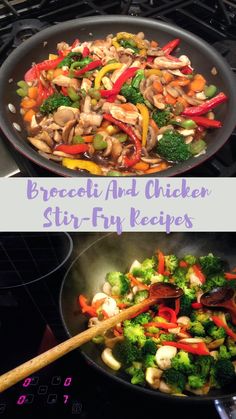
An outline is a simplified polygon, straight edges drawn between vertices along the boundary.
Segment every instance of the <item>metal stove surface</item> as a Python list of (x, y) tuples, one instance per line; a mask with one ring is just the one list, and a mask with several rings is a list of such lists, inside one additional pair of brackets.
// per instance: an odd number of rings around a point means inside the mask
[[(236, 72), (236, 0), (204, 0), (200, 1), (170, 0), (93, 0), (81, 1), (69, 0), (65, 1), (61, 0), (2, 0), (0, 6), (0, 64), (4, 61), (5, 57), (22, 42), (37, 32), (48, 26), (67, 20), (94, 15), (104, 15), (115, 14), (132, 15), (152, 18), (175, 24), (200, 36), (206, 41), (214, 46), (228, 61), (232, 69)], [(213, 157), (202, 165), (187, 172), (184, 176), (227, 177), (236, 175), (236, 131), (234, 131), (226, 145)], [(27, 160), (13, 149), (4, 136), (0, 133), (0, 176), (54, 176), (54, 175)]]

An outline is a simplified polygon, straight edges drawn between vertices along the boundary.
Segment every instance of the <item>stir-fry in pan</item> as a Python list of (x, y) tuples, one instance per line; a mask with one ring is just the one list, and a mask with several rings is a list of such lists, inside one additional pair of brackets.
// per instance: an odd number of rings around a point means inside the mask
[(84, 171), (97, 175), (117, 176), (151, 174), (204, 153), (207, 146), (207, 131), (221, 128), (221, 121), (215, 119), (213, 109), (227, 100), (226, 95), (218, 90), (216, 85), (209, 85), (203, 74), (193, 68), (189, 57), (185, 55), (176, 56), (172, 55), (180, 43), (178, 38), (165, 45), (159, 45), (157, 40), (148, 41), (142, 33), (135, 34), (120, 32), (115, 35), (108, 35), (105, 39), (82, 42), (76, 39), (72, 45), (62, 42), (57, 45), (57, 54), (50, 54), (45, 61), (34, 65), (26, 72), (24, 81), (19, 81), (17, 92), (22, 98), (21, 105), (21, 113), (28, 131), (28, 140), (45, 158), (54, 160), (70, 169)]
[[(193, 255), (186, 255), (180, 259), (175, 255), (165, 255), (159, 250), (156, 255), (141, 262), (135, 260), (127, 273), (115, 272), (108, 272), (102, 290), (93, 296), (90, 304), (86, 296), (80, 295), (78, 300), (83, 313), (89, 316), (88, 327), (92, 327), (107, 318), (132, 305), (140, 302), (149, 297), (149, 289), (152, 284), (161, 282), (175, 284), (183, 290), (184, 294), (179, 298), (168, 300), (163, 299), (160, 303), (117, 325), (103, 335), (95, 338), (94, 343), (101, 346), (101, 356), (104, 363), (110, 368), (116, 371), (123, 370), (130, 378), (132, 384), (147, 386), (165, 393), (180, 395), (206, 395), (212, 388), (221, 388), (226, 386), (235, 379), (236, 361), (236, 330), (235, 317), (230, 314), (230, 310), (214, 307), (209, 308), (203, 303), (214, 289), (227, 290), (225, 294), (234, 294), (233, 289), (236, 293), (236, 273), (225, 272), (225, 265), (219, 257), (209, 254), (198, 258)], [(216, 300), (214, 296), (211, 302), (215, 305)], [(218, 302), (220, 307), (223, 301)]]

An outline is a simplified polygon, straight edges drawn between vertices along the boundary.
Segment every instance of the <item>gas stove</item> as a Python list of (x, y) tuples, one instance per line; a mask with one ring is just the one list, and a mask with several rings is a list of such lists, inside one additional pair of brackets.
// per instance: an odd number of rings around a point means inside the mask
[[(113, 0), (93, 0), (81, 1), (69, 0), (65, 2), (61, 0), (2, 0), (0, 6), (0, 65), (9, 53), (26, 39), (45, 28), (63, 21), (87, 16), (116, 14), (131, 15), (152, 18), (175, 24), (201, 37), (216, 48), (226, 59), (235, 73), (236, 70), (236, 0), (205, 0), (201, 1), (171, 0), (123, 0), (119, 1)], [(236, 175), (236, 129), (224, 147), (213, 157), (205, 163), (187, 172), (184, 176), (227, 177)], [(16, 176), (56, 176), (27, 160), (12, 148), (3, 134), (0, 134), (0, 175), (5, 177)]]
[[(63, 328), (58, 309), (59, 293), (63, 278), (74, 257), (104, 235), (104, 233), (85, 233), (68, 235), (64, 233), (0, 233), (0, 329), (1, 351), (0, 375), (5, 372), (49, 349), (67, 337)], [(85, 359), (79, 351), (75, 350), (47, 367), (28, 377), (6, 391), (0, 394), (0, 418), (15, 419), (28, 417), (37, 418), (51, 418), (110, 419), (131, 418), (140, 419), (144, 417), (150, 418), (160, 412), (166, 419), (173, 418), (177, 410), (182, 419), (194, 418), (213, 419), (219, 418), (213, 404), (202, 406), (196, 403), (183, 405), (172, 401), (167, 403), (150, 396), (144, 396), (135, 389), (129, 389), (93, 368)]]

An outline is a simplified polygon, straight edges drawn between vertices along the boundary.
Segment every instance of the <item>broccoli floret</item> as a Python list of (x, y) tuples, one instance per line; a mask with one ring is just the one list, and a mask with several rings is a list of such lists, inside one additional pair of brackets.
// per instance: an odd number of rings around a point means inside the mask
[(124, 295), (129, 291), (130, 284), (128, 278), (124, 275), (122, 273), (118, 272), (114, 271), (116, 272), (111, 272), (106, 275), (106, 281), (110, 284), (112, 288), (111, 289), (112, 294), (117, 295), (119, 296)]
[(190, 151), (189, 153), (188, 145), (185, 143), (183, 135), (174, 130), (168, 130), (170, 131), (165, 131), (165, 132), (162, 137), (159, 141), (157, 145), (156, 152), (162, 157), (169, 161), (178, 163), (189, 159), (191, 155)]
[(176, 339), (176, 335), (175, 335), (171, 333), (164, 333), (162, 334), (161, 334), (158, 340), (158, 343), (161, 343), (165, 341), (175, 341)]
[(131, 375), (131, 383), (134, 384), (144, 384), (145, 380), (144, 371), (143, 373), (142, 367), (142, 363), (137, 362), (133, 362), (132, 366), (131, 366), (125, 370), (126, 373), (130, 375)]
[(124, 334), (125, 338), (129, 340), (132, 343), (139, 343), (137, 344), (141, 347), (145, 344), (146, 338), (143, 327), (139, 324), (135, 324), (130, 321), (131, 320), (128, 320), (124, 321)]
[(125, 366), (129, 366), (130, 365), (134, 362), (136, 361), (140, 361), (142, 359), (142, 355), (141, 350), (127, 339), (125, 339), (125, 340), (116, 344), (113, 349), (112, 352), (115, 358)]
[(144, 384), (145, 382), (145, 377), (144, 373), (141, 369), (137, 369), (135, 373), (134, 374), (131, 379), (131, 383), (135, 385), (140, 384)]
[(140, 290), (135, 294), (134, 298), (134, 302), (135, 304), (139, 303), (144, 300), (148, 298), (149, 294), (150, 293), (146, 290)]
[(195, 322), (191, 322), (190, 333), (194, 336), (205, 336), (206, 333), (204, 328), (202, 324), (198, 321), (193, 321)]
[(206, 380), (204, 378), (197, 375), (192, 375), (188, 376), (188, 382), (189, 386), (193, 389), (198, 389), (202, 387), (203, 387), (206, 382)]
[(187, 295), (183, 295), (180, 299), (180, 311), (179, 315), (182, 316), (190, 316), (192, 311), (192, 306), (191, 308), (192, 301)]
[(199, 262), (201, 266), (203, 273), (207, 276), (214, 275), (222, 272), (223, 268), (223, 262), (219, 257), (215, 256), (211, 253), (210, 252), (207, 256), (203, 256), (199, 258)]
[(165, 256), (165, 264), (166, 270), (170, 272), (171, 273), (173, 273), (176, 269), (178, 266), (178, 260), (177, 256), (173, 255), (169, 255)]
[(186, 383), (186, 379), (185, 375), (178, 371), (173, 368), (171, 368), (166, 370), (165, 370), (162, 376), (162, 377), (171, 388), (174, 394), (175, 393), (182, 393), (182, 392), (185, 388)]
[(192, 355), (182, 350), (180, 350), (174, 358), (173, 356), (171, 363), (171, 367), (180, 372), (185, 374), (189, 374), (193, 372), (194, 370), (194, 366), (192, 362)]
[(194, 366), (198, 375), (204, 378), (207, 378), (210, 372), (212, 366), (214, 362), (214, 358), (212, 356), (208, 355), (203, 355), (205, 356), (196, 356), (195, 359)]
[(225, 345), (221, 345), (219, 348), (218, 354), (218, 358), (221, 359), (231, 359), (231, 355), (226, 346)]
[(193, 321), (197, 321), (201, 323), (202, 323), (203, 326), (206, 327), (211, 324), (212, 324), (209, 313), (203, 312), (205, 311), (197, 310), (192, 312), (191, 319)]
[(221, 339), (226, 337), (226, 333), (223, 327), (218, 327), (212, 322), (210, 322), (207, 327), (207, 332), (212, 338), (216, 340), (217, 339)]
[(142, 69), (136, 72), (135, 76), (132, 81), (131, 84), (133, 88), (138, 89), (141, 81), (142, 80), (145, 78), (144, 70)]
[(155, 367), (156, 365), (155, 359), (155, 355), (149, 354), (147, 354), (144, 359), (144, 367), (146, 368), (151, 367)]
[(125, 97), (127, 101), (136, 105), (138, 103), (144, 103), (144, 98), (138, 89), (134, 88), (131, 84), (125, 83), (121, 89), (121, 95)]
[(171, 114), (170, 111), (166, 110), (162, 111), (155, 111), (152, 115), (152, 119), (155, 121), (159, 128), (160, 128), (164, 126), (168, 125), (169, 122), (171, 118)]
[(202, 285), (202, 290), (205, 292), (207, 292), (217, 287), (220, 287), (225, 285), (227, 281), (222, 272), (222, 274), (215, 275), (207, 278), (206, 282)]
[(133, 319), (132, 318), (132, 323), (137, 324), (143, 325), (144, 324), (148, 323), (152, 321), (152, 315), (151, 317), (150, 313), (146, 312), (147, 313), (142, 313), (138, 315), (138, 316)]
[(182, 268), (180, 267), (175, 270), (174, 275), (175, 284), (181, 288), (183, 289), (187, 286), (187, 282), (188, 282), (186, 277), (187, 273), (187, 268)]
[(233, 363), (230, 360), (224, 359), (220, 360), (217, 360), (212, 371), (213, 377), (218, 387), (223, 387), (231, 383), (235, 378), (235, 372)]
[(45, 99), (40, 107), (40, 112), (43, 114), (48, 114), (53, 112), (59, 108), (61, 106), (66, 106), (70, 107), (73, 103), (71, 99), (69, 97), (59, 93), (55, 93), (47, 98), (48, 99)]
[(184, 294), (180, 299), (180, 314), (181, 316), (185, 315), (186, 316), (190, 316), (192, 312), (192, 308), (191, 306), (192, 302), (196, 299), (196, 291), (194, 288), (190, 289), (191, 288), (184, 287), (183, 290), (184, 290)]
[(143, 261), (141, 265), (144, 269), (154, 269), (156, 265), (156, 258), (154, 257), (150, 258), (148, 258)]
[(151, 339), (147, 339), (145, 342), (143, 347), (142, 348), (142, 354), (144, 355), (148, 354), (155, 355), (157, 350), (157, 346), (155, 342)]
[(155, 274), (155, 270), (151, 268), (145, 269), (142, 266), (138, 268), (134, 268), (132, 271), (132, 274), (136, 277), (140, 278), (142, 282), (148, 285), (151, 283), (151, 279)]
[(228, 337), (226, 342), (228, 350), (229, 350), (231, 357), (236, 357), (236, 344), (234, 340), (232, 338)]
[(195, 256), (191, 255), (185, 255), (183, 259), (184, 261), (190, 265), (192, 265), (196, 264), (197, 260), (197, 258)]

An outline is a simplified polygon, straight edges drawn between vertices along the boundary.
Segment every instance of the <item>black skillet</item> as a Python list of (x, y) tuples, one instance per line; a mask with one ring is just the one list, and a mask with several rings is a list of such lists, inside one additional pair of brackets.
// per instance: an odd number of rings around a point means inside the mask
[[(162, 233), (125, 233), (120, 236), (113, 234), (106, 235), (96, 241), (76, 258), (67, 272), (62, 283), (60, 298), (60, 308), (63, 325), (68, 336), (72, 336), (87, 328), (88, 319), (78, 310), (77, 295), (82, 294), (90, 298), (97, 292), (102, 291), (102, 287), (106, 273), (113, 270), (124, 272), (129, 268), (132, 262), (136, 259), (141, 261), (154, 253), (155, 249), (160, 248), (166, 253), (177, 253), (179, 257), (185, 254), (204, 255), (212, 252), (227, 261), (227, 269), (235, 267), (236, 253), (236, 233), (173, 233), (169, 235)], [(233, 409), (234, 402), (232, 398), (236, 396), (236, 381), (231, 385), (220, 390), (212, 390), (207, 396), (198, 396), (180, 397), (166, 394), (150, 389), (131, 385), (128, 378), (123, 373), (111, 371), (102, 361), (100, 348), (91, 342), (81, 347), (82, 354), (92, 366), (121, 385), (126, 387), (127, 391), (134, 390), (141, 395), (154, 397), (158, 400), (166, 402), (173, 401), (183, 404), (195, 403), (200, 404), (214, 403), (222, 408), (222, 404), (227, 404)], [(76, 253), (76, 239), (74, 249)]]
[[(49, 53), (55, 52), (57, 43), (63, 40), (71, 44), (76, 37), (83, 41), (93, 39), (104, 38), (107, 34), (125, 31), (136, 33), (142, 30), (148, 39), (156, 39), (162, 45), (175, 38), (181, 38), (181, 43), (177, 54), (185, 54), (189, 56), (196, 71), (202, 73), (210, 84), (214, 84), (229, 97), (229, 101), (218, 108), (215, 116), (222, 121), (223, 127), (218, 130), (212, 130), (207, 137), (208, 148), (205, 154), (196, 158), (192, 158), (165, 171), (152, 174), (152, 176), (173, 176), (178, 175), (204, 162), (220, 149), (228, 139), (232, 132), (236, 123), (235, 111), (236, 107), (236, 86), (234, 76), (227, 63), (222, 57), (212, 46), (193, 34), (173, 25), (155, 20), (127, 16), (113, 15), (111, 16), (96, 16), (64, 22), (44, 30), (33, 36), (17, 48), (6, 60), (1, 68), (0, 87), (0, 127), (7, 138), (17, 150), (32, 161), (50, 171), (62, 176), (91, 176), (87, 173), (83, 173), (65, 168), (61, 165), (46, 159), (38, 154), (26, 140), (27, 133), (24, 129), (19, 111), (20, 98), (16, 94), (16, 82), (24, 78), (25, 71), (31, 67), (32, 62), (40, 62), (47, 58)], [(17, 110), (16, 114), (9, 113), (8, 103), (14, 104)], [(14, 121), (21, 126), (21, 132), (17, 131), (13, 126)], [(214, 66), (217, 70), (217, 75), (213, 76), (211, 71)]]

